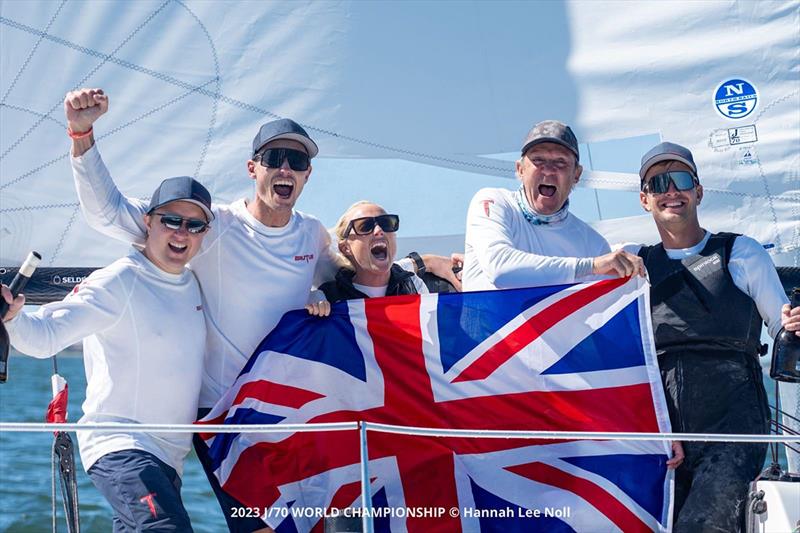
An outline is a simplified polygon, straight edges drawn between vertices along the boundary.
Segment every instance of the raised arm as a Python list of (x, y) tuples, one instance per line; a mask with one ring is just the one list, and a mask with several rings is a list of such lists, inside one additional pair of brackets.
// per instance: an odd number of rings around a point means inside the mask
[[(445, 280), (453, 286), (457, 292), (462, 292), (461, 273), (461, 269), (463, 266), (463, 254), (457, 253), (452, 253), (449, 257), (430, 254), (423, 254), (420, 257), (424, 265), (424, 269), (421, 273), (417, 261), (413, 261), (414, 271), (420, 278), (427, 273), (432, 274)], [(409, 270), (401, 260), (396, 262), (405, 268), (404, 269)]]
[(126, 197), (118, 190), (95, 145), (93, 126), (96, 120), (108, 111), (109, 99), (101, 89), (88, 89), (84, 88), (67, 94), (64, 100), (64, 108), (68, 126), (68, 133), (72, 140), (72, 153), (71, 162), (78, 196), (82, 211), (90, 227), (114, 238), (127, 242), (143, 243), (146, 232), (142, 216), (146, 211), (146, 205), (143, 201)]

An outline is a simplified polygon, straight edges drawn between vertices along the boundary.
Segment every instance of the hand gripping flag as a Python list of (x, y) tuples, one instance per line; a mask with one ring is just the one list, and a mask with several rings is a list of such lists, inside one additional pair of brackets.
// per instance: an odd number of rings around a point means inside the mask
[[(201, 423), (250, 424), (284, 424), (361, 421), (430, 428), (624, 432), (670, 432), (654, 348), (649, 314), (648, 285), (640, 278), (515, 290), (354, 300), (335, 305), (329, 318), (310, 317), (305, 311), (290, 312), (262, 342), (230, 390)], [(669, 529), (671, 476), (664, 465), (671, 451), (667, 442), (464, 438), (416, 436), (368, 432), (371, 509), (376, 531), (661, 531)], [(322, 531), (321, 511), (361, 507), (359, 437), (356, 431), (205, 435), (218, 479), (227, 492), (248, 506), (260, 509), (266, 522), (278, 531)]]

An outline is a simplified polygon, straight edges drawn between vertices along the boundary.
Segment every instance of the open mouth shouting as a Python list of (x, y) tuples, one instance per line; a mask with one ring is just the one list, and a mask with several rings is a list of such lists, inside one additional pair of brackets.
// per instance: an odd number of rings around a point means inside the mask
[(373, 258), (379, 261), (386, 261), (388, 258), (388, 244), (384, 241), (376, 241), (371, 244), (370, 248), (370, 252)]
[(278, 179), (274, 180), (272, 186), (273, 192), (283, 199), (287, 199), (291, 198), (293, 192), (295, 187), (294, 181), (289, 179), (283, 178)]
[(554, 196), (557, 191), (557, 187), (553, 185), (541, 184), (538, 187), (538, 191), (540, 195), (544, 196), (549, 198)]

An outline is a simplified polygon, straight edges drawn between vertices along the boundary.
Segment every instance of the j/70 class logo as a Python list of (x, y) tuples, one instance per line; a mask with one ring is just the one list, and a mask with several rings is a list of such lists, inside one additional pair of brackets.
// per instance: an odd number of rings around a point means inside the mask
[(739, 119), (750, 115), (757, 105), (758, 95), (756, 89), (750, 82), (740, 79), (731, 79), (720, 84), (715, 92), (714, 101), (717, 110), (724, 116), (731, 119)]

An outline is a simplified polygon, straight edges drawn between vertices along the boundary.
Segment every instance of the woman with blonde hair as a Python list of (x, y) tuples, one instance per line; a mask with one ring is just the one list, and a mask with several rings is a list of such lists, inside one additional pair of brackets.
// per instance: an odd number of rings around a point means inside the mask
[(334, 229), (342, 268), (338, 271), (334, 280), (323, 284), (320, 288), (331, 303), (341, 300), (407, 294), (422, 294), (430, 292), (455, 292), (454, 288), (443, 279), (429, 273), (423, 273), (422, 277), (393, 263), (397, 248), (396, 235), (400, 221), (398, 215), (388, 213), (379, 205), (366, 201), (359, 201), (349, 207), (339, 219)]

